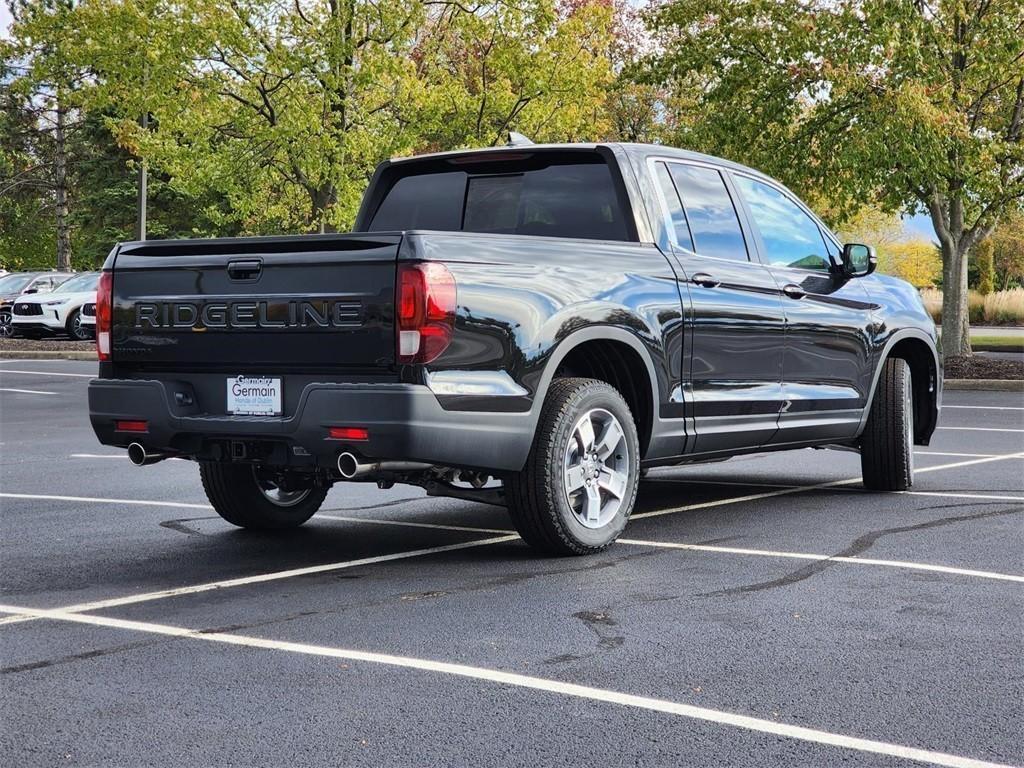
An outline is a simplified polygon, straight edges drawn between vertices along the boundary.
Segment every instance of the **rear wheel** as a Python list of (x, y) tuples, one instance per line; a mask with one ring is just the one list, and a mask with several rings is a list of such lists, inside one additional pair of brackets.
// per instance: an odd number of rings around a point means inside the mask
[(885, 363), (878, 382), (865, 428), (861, 438), (861, 461), (864, 486), (870, 489), (884, 491), (899, 491), (908, 489), (913, 482), (914, 413), (912, 378), (909, 365), (904, 359), (890, 358)]
[(264, 530), (293, 528), (302, 524), (316, 513), (326, 497), (327, 488), (316, 485), (311, 477), (260, 465), (228, 464), (213, 462), (200, 462), (200, 473), (204, 489), (210, 502), (221, 517), (239, 527)]
[(507, 495), (510, 515), (519, 533), (528, 544), (548, 554), (565, 555), (594, 553), (607, 547), (620, 535), (628, 520), (635, 501), (639, 476), (639, 442), (632, 414), (619, 392), (604, 382), (588, 379), (569, 378), (554, 381), (545, 400), (531, 451), (524, 469), (507, 480)]

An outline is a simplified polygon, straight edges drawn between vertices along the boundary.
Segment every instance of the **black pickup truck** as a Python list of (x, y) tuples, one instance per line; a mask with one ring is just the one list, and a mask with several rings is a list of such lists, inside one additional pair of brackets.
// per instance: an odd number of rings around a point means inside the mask
[(352, 234), (133, 242), (117, 245), (104, 265), (97, 302), (98, 377), (88, 387), (92, 425), (102, 444), (125, 447), (137, 466), (176, 456), (197, 460), (206, 494), (221, 516), (240, 527), (283, 528), (299, 525), (316, 513), (331, 485), (344, 481), (417, 484), (429, 492), (505, 505), (524, 540), (547, 553), (584, 554), (607, 547), (625, 528), (643, 471), (650, 467), (720, 459), (744, 453), (810, 447), (858, 449), (868, 489), (903, 490), (913, 482), (912, 445), (927, 444), (937, 423), (942, 378), (934, 326), (912, 286), (877, 273), (871, 247), (841, 243), (799, 199), (771, 178), (729, 161), (660, 146), (614, 144), (536, 145), (521, 142), (508, 147), (453, 152), (384, 162), (373, 175)]

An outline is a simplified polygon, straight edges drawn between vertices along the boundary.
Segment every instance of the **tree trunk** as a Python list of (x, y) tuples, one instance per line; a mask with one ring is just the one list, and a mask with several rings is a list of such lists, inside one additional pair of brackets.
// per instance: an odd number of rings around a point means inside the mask
[(941, 344), (943, 359), (960, 356), (969, 356), (971, 352), (968, 303), (968, 252), (961, 241), (955, 244), (945, 241), (942, 243), (943, 273), (942, 339)]
[(57, 269), (61, 271), (68, 271), (71, 267), (70, 229), (68, 219), (67, 153), (66, 136), (66, 109), (62, 101), (60, 91), (57, 95), (54, 138), (55, 142), (54, 175), (56, 231)]

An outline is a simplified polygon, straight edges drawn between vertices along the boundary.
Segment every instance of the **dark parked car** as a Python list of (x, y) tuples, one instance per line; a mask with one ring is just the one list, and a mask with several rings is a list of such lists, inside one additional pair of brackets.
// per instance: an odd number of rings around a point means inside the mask
[(341, 481), (417, 484), (434, 493), (504, 504), (525, 540), (548, 553), (588, 553), (607, 547), (628, 523), (643, 468), (727, 458), (738, 454), (814, 446), (859, 450), (867, 488), (903, 490), (913, 482), (913, 444), (927, 444), (937, 423), (942, 385), (935, 329), (914, 288), (877, 273), (871, 247), (841, 243), (801, 201), (771, 178), (734, 163), (657, 145), (517, 145), (504, 148), (456, 152), (385, 162), (375, 172), (351, 234), (239, 239), (134, 242), (118, 245), (106, 261), (96, 302), (100, 377), (88, 389), (92, 423), (101, 443), (127, 448), (136, 465), (178, 455), (196, 460), (208, 498), (225, 519), (243, 527), (288, 528), (314, 515), (331, 485)]

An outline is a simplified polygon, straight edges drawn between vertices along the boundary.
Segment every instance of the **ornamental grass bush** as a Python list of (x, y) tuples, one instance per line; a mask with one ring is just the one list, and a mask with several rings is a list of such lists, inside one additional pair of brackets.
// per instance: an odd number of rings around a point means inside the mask
[[(1024, 286), (1011, 289), (993, 292), (985, 296), (974, 290), (969, 291), (968, 306), (969, 319), (972, 324), (995, 325), (1013, 325), (1024, 326)], [(941, 323), (942, 298), (943, 294), (940, 289), (928, 288), (921, 291), (922, 298), (927, 310), (937, 324)]]

